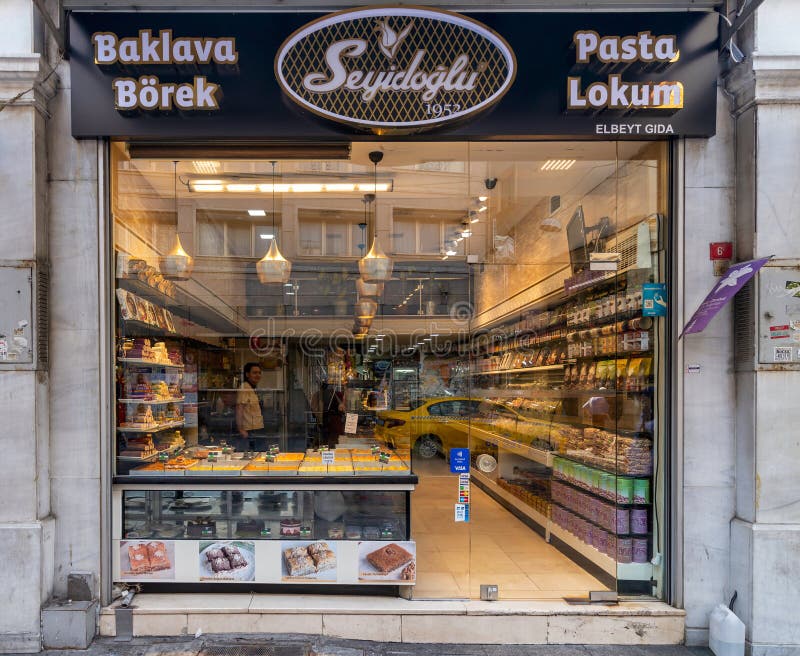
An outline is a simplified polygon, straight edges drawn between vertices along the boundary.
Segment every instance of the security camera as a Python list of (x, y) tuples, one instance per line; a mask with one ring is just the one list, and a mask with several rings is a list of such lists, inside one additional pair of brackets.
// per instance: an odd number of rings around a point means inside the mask
[(497, 178), (488, 178), (483, 181), (487, 190), (491, 190), (494, 189), (497, 183)]

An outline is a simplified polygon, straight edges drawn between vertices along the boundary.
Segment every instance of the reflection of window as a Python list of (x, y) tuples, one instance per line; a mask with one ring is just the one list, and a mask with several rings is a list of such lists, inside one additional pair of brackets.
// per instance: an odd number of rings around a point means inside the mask
[(460, 234), (461, 225), (465, 212), (460, 211), (440, 210), (436, 211), (407, 208), (395, 208), (393, 215), (392, 240), (392, 249), (394, 253), (403, 254), (442, 255), (449, 252), (455, 255), (463, 255), (465, 251), (465, 243)]
[(198, 220), (197, 225), (198, 254), (202, 256), (223, 256), (225, 253), (224, 224), (209, 220)]
[(454, 412), (454, 402), (442, 402), (430, 405), (428, 409), (430, 415), (435, 416), (443, 416), (452, 415)]
[(276, 231), (280, 240), (280, 231), (277, 225), (274, 230), (271, 225), (255, 225), (250, 221), (240, 219), (237, 212), (237, 219), (231, 219), (223, 215), (198, 212), (196, 228), (197, 234), (197, 254), (201, 256), (226, 257), (262, 257), (267, 251)]
[(300, 255), (337, 257), (360, 256), (363, 252), (358, 248), (363, 242), (361, 229), (358, 224), (363, 220), (363, 215), (358, 212), (333, 210), (321, 210), (299, 209), (298, 214), (298, 251)]

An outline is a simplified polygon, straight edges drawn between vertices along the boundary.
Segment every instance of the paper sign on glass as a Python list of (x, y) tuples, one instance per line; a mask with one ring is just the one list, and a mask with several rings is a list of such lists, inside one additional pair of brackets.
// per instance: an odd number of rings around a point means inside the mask
[(345, 427), (344, 432), (347, 434), (354, 434), (357, 432), (358, 414), (356, 413), (346, 413)]
[(643, 285), (642, 302), (642, 315), (652, 317), (662, 317), (667, 315), (667, 302), (666, 285), (663, 283), (648, 283)]
[(463, 448), (452, 448), (450, 451), (450, 469), (451, 473), (465, 473), (469, 472), (470, 458), (470, 450)]

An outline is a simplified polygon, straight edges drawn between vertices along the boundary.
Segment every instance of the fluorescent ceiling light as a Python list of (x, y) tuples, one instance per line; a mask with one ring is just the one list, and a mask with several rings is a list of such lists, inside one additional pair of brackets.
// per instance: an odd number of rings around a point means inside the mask
[(266, 233), (264, 233), (259, 235), (260, 238), (264, 240), (269, 240), (274, 239), (274, 234)]
[(488, 200), (488, 196), (479, 196), (478, 199), (480, 202), (484, 202)]
[(195, 178), (189, 180), (188, 185), (190, 192), (210, 192), (227, 191), (233, 193), (273, 193), (273, 186), (275, 193), (337, 193), (360, 192), (388, 192), (393, 191), (393, 182), (387, 182), (369, 183), (341, 182), (303, 182), (285, 181), (275, 184), (257, 181), (245, 182), (240, 178), (229, 180)]
[(542, 166), (540, 170), (545, 171), (563, 171), (568, 170), (576, 163), (576, 159), (553, 159), (545, 162)]
[(481, 205), (477, 210), (477, 212), (481, 213), (487, 211), (487, 209), (488, 209), (486, 205)]
[(247, 210), (249, 216), (254, 217), (262, 217), (266, 216), (266, 214), (265, 210), (259, 209), (249, 209), (251, 210)]

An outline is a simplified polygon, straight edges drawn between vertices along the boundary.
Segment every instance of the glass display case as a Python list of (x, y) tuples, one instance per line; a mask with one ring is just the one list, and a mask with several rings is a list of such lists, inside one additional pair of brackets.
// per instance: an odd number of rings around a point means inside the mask
[(122, 538), (193, 539), (357, 540), (408, 540), (408, 499), (405, 491), (323, 490), (159, 490), (123, 490), (122, 495)]
[(393, 489), (338, 488), (289, 489), (252, 486), (209, 489), (184, 487), (168, 489), (117, 489), (113, 501), (120, 507), (119, 522), (114, 524), (114, 556), (115, 580), (146, 584), (157, 583), (207, 584), (222, 583), (389, 585), (413, 585), (416, 580), (416, 543), (409, 539), (409, 496), (413, 486), (398, 486)]

